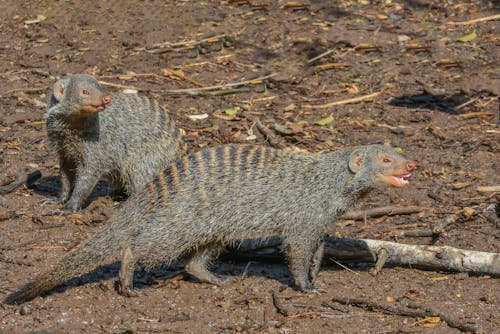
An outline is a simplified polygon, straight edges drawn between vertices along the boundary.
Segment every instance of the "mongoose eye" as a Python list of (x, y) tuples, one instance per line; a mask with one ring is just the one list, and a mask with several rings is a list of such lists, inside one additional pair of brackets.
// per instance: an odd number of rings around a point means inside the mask
[(390, 163), (393, 161), (391, 159), (387, 158), (383, 158), (383, 162), (386, 163)]
[(87, 89), (83, 89), (82, 92), (83, 95), (90, 95), (90, 93)]

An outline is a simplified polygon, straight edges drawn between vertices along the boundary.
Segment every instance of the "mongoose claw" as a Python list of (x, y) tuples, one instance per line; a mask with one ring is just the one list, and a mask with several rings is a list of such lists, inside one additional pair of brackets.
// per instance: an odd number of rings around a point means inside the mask
[(79, 205), (74, 203), (70, 201), (66, 203), (64, 207), (64, 210), (69, 211), (74, 213), (79, 211)]
[(67, 211), (57, 208), (52, 210), (47, 213), (49, 215), (63, 215), (67, 213)]
[(124, 296), (125, 297), (138, 297), (140, 293), (137, 289), (131, 288), (129, 287), (123, 288), (120, 286), (118, 291), (120, 295)]
[(322, 293), (326, 292), (326, 290), (321, 288), (322, 287), (316, 286), (311, 286), (311, 288), (307, 289), (302, 289), (301, 288), (302, 292), (314, 294), (319, 295)]
[(211, 283), (218, 285), (224, 285), (228, 284), (232, 282), (232, 278), (229, 276), (219, 275), (215, 276), (214, 274), (215, 278), (214, 281)]

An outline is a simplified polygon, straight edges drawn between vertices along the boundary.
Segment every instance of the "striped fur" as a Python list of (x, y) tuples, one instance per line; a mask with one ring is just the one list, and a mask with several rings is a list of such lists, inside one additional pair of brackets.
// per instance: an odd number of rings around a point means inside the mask
[[(66, 208), (75, 211), (81, 207), (99, 179), (109, 180), (128, 194), (134, 193), (152, 179), (157, 173), (186, 152), (186, 145), (181, 131), (158, 101), (134, 94), (111, 94), (111, 101), (102, 111), (95, 113), (82, 113), (79, 108), (86, 103), (98, 103), (104, 94), (103, 89), (93, 77), (86, 75), (75, 75), (60, 80), (56, 83), (47, 114), (47, 132), (51, 145), (58, 154), (60, 159), (62, 187), (61, 201), (67, 201)], [(81, 87), (85, 87), (91, 94), (86, 98), (82, 98), (79, 94)], [(64, 86), (64, 95), (58, 95), (58, 88)]]
[(218, 283), (223, 280), (209, 271), (206, 267), (224, 246), (243, 239), (281, 236), (287, 251), (290, 268), (297, 286), (303, 290), (311, 289), (321, 262), (324, 236), (328, 225), (338, 216), (356, 204), (364, 195), (377, 186), (390, 184), (379, 180), (390, 180), (392, 175), (407, 177), (416, 165), (387, 147), (379, 145), (361, 146), (321, 155), (304, 155), (277, 150), (266, 147), (224, 145), (190, 154), (178, 160), (161, 172), (143, 189), (130, 197), (101, 232), (67, 254), (52, 272), (43, 275), (6, 297), (5, 303), (21, 303), (47, 291), (76, 275), (80, 275), (98, 266), (113, 254), (122, 253), (122, 263), (119, 275), (121, 293), (127, 296), (134, 295), (132, 287), (134, 269), (139, 263), (147, 269), (183, 258), (187, 272), (204, 281)]

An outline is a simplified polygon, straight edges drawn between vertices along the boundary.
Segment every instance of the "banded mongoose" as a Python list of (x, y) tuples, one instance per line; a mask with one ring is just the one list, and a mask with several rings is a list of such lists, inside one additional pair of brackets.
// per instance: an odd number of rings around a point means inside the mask
[(167, 264), (183, 258), (186, 271), (203, 282), (219, 283), (225, 280), (206, 269), (223, 247), (241, 239), (266, 237), (278, 235), (283, 237), (291, 270), (296, 286), (302, 290), (311, 290), (323, 256), (323, 242), (327, 227), (335, 218), (358, 203), (361, 198), (377, 186), (405, 186), (416, 164), (408, 160), (389, 147), (381, 145), (360, 146), (320, 155), (304, 155), (264, 147), (225, 145), (187, 155), (172, 164), (145, 187), (126, 201), (102, 231), (68, 253), (52, 271), (42, 275), (5, 298), (4, 302), (10, 304), (27, 301), (63, 283), (74, 276), (81, 275), (95, 268), (116, 254), (121, 254), (121, 268), (119, 272), (119, 292), (126, 296), (134, 295), (133, 274), (137, 264), (149, 269), (162, 264)]
[(77, 74), (59, 80), (55, 83), (47, 114), (47, 131), (50, 143), (59, 156), (60, 170), (62, 189), (60, 199), (68, 210), (77, 211), (89, 196), (99, 179), (106, 179), (128, 194), (133, 193), (152, 179), (160, 171), (186, 151), (181, 131), (156, 100), (151, 100), (144, 96), (120, 93), (108, 95), (93, 76)]

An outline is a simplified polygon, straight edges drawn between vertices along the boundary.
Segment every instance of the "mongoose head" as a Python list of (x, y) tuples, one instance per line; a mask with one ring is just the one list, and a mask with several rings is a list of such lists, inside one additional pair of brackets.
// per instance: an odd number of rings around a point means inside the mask
[(403, 187), (410, 183), (408, 180), (412, 172), (416, 167), (416, 162), (409, 160), (397, 152), (389, 146), (381, 145), (370, 145), (356, 148), (351, 152), (349, 162), (349, 168), (353, 173), (371, 183), (375, 186), (388, 186)]
[(93, 114), (104, 110), (105, 106), (111, 101), (111, 97), (105, 93), (103, 89), (95, 78), (91, 76), (83, 74), (77, 74), (59, 80), (54, 84), (53, 93), (53, 98), (59, 103), (63, 104), (68, 108), (63, 108), (64, 112), (69, 115)]

